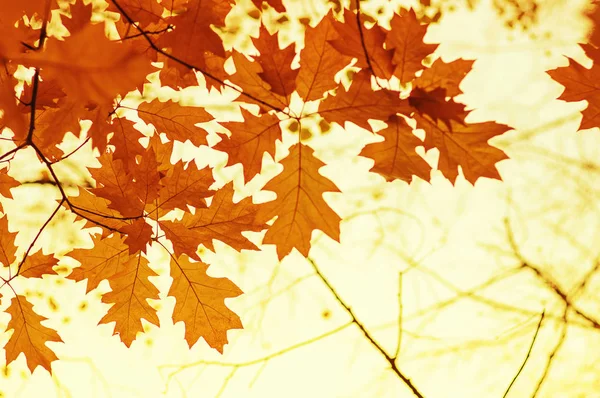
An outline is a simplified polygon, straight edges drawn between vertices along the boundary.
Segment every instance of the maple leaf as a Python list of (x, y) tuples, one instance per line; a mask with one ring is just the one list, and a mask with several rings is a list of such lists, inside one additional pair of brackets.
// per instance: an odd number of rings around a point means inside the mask
[(113, 159), (121, 161), (126, 172), (131, 172), (137, 167), (136, 159), (138, 156), (143, 157), (147, 150), (142, 146), (139, 140), (145, 136), (140, 131), (134, 127), (134, 123), (132, 121), (122, 118), (115, 118), (112, 124), (114, 134), (110, 140), (110, 144), (114, 146), (115, 150), (112, 154)]
[(194, 124), (210, 121), (214, 119), (205, 109), (198, 107), (182, 106), (177, 103), (172, 101), (162, 102), (155, 100), (149, 103), (141, 103), (137, 109), (139, 117), (145, 122), (154, 126), (157, 132), (164, 132), (170, 140), (185, 142), (189, 140), (196, 146), (203, 145), (207, 145), (206, 136), (207, 132)]
[(363, 70), (355, 74), (348, 91), (338, 89), (336, 95), (327, 97), (319, 104), (319, 113), (328, 123), (335, 122), (343, 126), (349, 121), (365, 129), (372, 131), (372, 129), (368, 122), (369, 119), (386, 120), (392, 115), (399, 113), (410, 114), (411, 112), (409, 104), (407, 100), (400, 99), (400, 93), (392, 90), (382, 89), (376, 91), (372, 90), (370, 72)]
[(334, 19), (331, 11), (313, 28), (309, 26), (306, 30), (305, 37), (305, 46), (300, 53), (300, 67), (296, 81), (297, 93), (306, 101), (321, 99), (326, 91), (337, 88), (337, 84), (334, 79), (335, 74), (344, 66), (350, 63), (353, 57), (345, 55), (339, 53), (329, 42), (338, 39), (339, 36), (333, 26)]
[(417, 18), (413, 8), (409, 11), (401, 10), (400, 14), (394, 13), (390, 22), (391, 30), (386, 33), (385, 40), (386, 48), (393, 50), (392, 62), (395, 66), (394, 71), (394, 75), (399, 79), (401, 83), (406, 83), (410, 81), (414, 78), (416, 72), (424, 68), (422, 62), (424, 58), (435, 51), (437, 44), (424, 44), (423, 39), (427, 31), (427, 25), (421, 24)]
[(384, 137), (384, 141), (366, 145), (359, 155), (373, 159), (375, 163), (371, 170), (385, 177), (388, 182), (394, 179), (399, 179), (410, 182), (413, 175), (417, 176), (428, 182), (431, 168), (423, 158), (415, 152), (415, 147), (424, 144), (412, 133), (412, 129), (402, 117), (394, 115), (387, 121), (388, 127), (376, 133)]
[(372, 68), (375, 76), (385, 79), (390, 79), (394, 72), (393, 55), (392, 51), (383, 47), (383, 45), (386, 35), (385, 30), (378, 25), (375, 25), (369, 29), (358, 23), (356, 14), (346, 8), (344, 11), (344, 22), (333, 20), (333, 26), (339, 35), (338, 39), (330, 41), (331, 45), (340, 53), (358, 59), (356, 66), (363, 68)]
[[(61, 22), (65, 28), (69, 31), (70, 35), (73, 35), (84, 29), (90, 22), (92, 17), (93, 9), (93, 4), (91, 3), (86, 5), (81, 1), (76, 1), (75, 4), (70, 4), (69, 8), (71, 16), (69, 17), (61, 16)], [(111, 7), (112, 3), (109, 3), (109, 7)]]
[(283, 258), (295, 248), (303, 255), (307, 257), (310, 247), (311, 234), (314, 229), (319, 229), (335, 240), (339, 241), (339, 223), (341, 219), (329, 206), (322, 197), (323, 192), (340, 192), (336, 185), (328, 179), (320, 174), (319, 169), (325, 164), (313, 156), (313, 149), (303, 144), (296, 144), (291, 148), (288, 156), (281, 161), (284, 171), (270, 181), (262, 189), (277, 193), (276, 200), (263, 204), (259, 212), (258, 219), (267, 221), (277, 215), (278, 217), (266, 233), (263, 243), (268, 244), (275, 244), (279, 259)]
[(25, 354), (27, 365), (32, 373), (39, 365), (50, 371), (52, 362), (58, 359), (54, 353), (46, 344), (48, 342), (63, 342), (55, 330), (42, 325), (41, 322), (47, 318), (38, 315), (33, 309), (33, 305), (23, 295), (17, 295), (11, 299), (11, 303), (6, 312), (12, 316), (7, 326), (7, 330), (13, 330), (12, 334), (5, 346), (6, 364), (12, 363), (21, 353)]
[(183, 255), (176, 259), (172, 257), (170, 271), (173, 282), (169, 290), (168, 295), (175, 298), (175, 307), (173, 313), (173, 319), (175, 323), (182, 321), (185, 325), (185, 338), (190, 348), (202, 337), (212, 347), (223, 353), (223, 346), (228, 342), (227, 335), (227, 330), (243, 328), (240, 318), (225, 305), (224, 299), (239, 296), (243, 292), (232, 282), (226, 278), (214, 278), (207, 275), (208, 265), (201, 262), (191, 262), (187, 256)]
[[(600, 63), (595, 61), (589, 70), (571, 59), (569, 59), (569, 66), (558, 68), (547, 72), (553, 79), (565, 87), (559, 98), (566, 101), (571, 102), (586, 100), (588, 104), (587, 108), (582, 111), (583, 118), (580, 124), (580, 129), (589, 129), (600, 125), (600, 83), (598, 79), (600, 75)], [(586, 50), (586, 54), (593, 59), (600, 55), (600, 50), (597, 50), (590, 46), (581, 46)]]
[(233, 183), (229, 183), (216, 192), (209, 207), (205, 209), (199, 208), (194, 214), (185, 213), (181, 221), (159, 221), (160, 225), (166, 236), (172, 243), (176, 255), (186, 254), (192, 258), (200, 260), (196, 252), (199, 245), (202, 244), (214, 252), (213, 239), (219, 240), (237, 250), (257, 250), (257, 246), (242, 235), (243, 231), (260, 231), (266, 228), (265, 223), (256, 220), (259, 205), (253, 204), (251, 198), (246, 198), (237, 203), (233, 203)]
[(452, 121), (447, 125), (440, 121), (436, 122), (427, 117), (416, 115), (417, 127), (425, 130), (426, 134), (424, 145), (426, 149), (438, 148), (440, 152), (438, 167), (451, 182), (455, 182), (458, 175), (458, 166), (460, 165), (467, 180), (474, 184), (479, 177), (501, 179), (495, 165), (498, 161), (508, 158), (503, 151), (491, 146), (487, 143), (490, 138), (502, 134), (508, 130), (507, 126), (493, 122), (460, 124)]
[(148, 260), (140, 256), (131, 256), (122, 266), (121, 270), (110, 277), (111, 292), (105, 293), (102, 298), (103, 303), (114, 304), (98, 323), (107, 323), (116, 322), (113, 335), (118, 334), (122, 342), (129, 348), (136, 337), (137, 333), (143, 331), (142, 318), (155, 325), (159, 326), (159, 319), (155, 309), (148, 304), (147, 299), (159, 299), (158, 290), (148, 278), (158, 275), (148, 266)]
[(265, 114), (257, 116), (242, 108), (241, 112), (245, 122), (223, 122), (219, 124), (231, 131), (231, 138), (225, 138), (212, 148), (228, 153), (228, 166), (238, 163), (242, 163), (244, 177), (246, 182), (250, 181), (256, 174), (260, 173), (264, 153), (268, 153), (274, 158), (276, 146), (276, 140), (282, 140), (282, 133), (280, 125), (280, 120), (275, 114)]

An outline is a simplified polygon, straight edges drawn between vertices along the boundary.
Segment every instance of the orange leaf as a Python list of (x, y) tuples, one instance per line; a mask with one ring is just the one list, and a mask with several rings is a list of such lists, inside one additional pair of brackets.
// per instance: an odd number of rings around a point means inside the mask
[(28, 53), (12, 59), (27, 66), (39, 67), (43, 69), (42, 76), (54, 79), (59, 82), (70, 97), (83, 103), (93, 102), (98, 104), (111, 103), (117, 95), (123, 96), (137, 87), (141, 87), (145, 81), (147, 75), (155, 70), (144, 56), (138, 54), (126, 43), (119, 43), (109, 40), (104, 33), (104, 24), (90, 25), (62, 41), (49, 37), (45, 51)]
[(203, 145), (207, 145), (205, 130), (194, 125), (196, 124), (210, 121), (214, 119), (204, 108), (199, 107), (183, 106), (173, 101), (161, 102), (157, 99), (149, 103), (141, 103), (137, 109), (139, 116), (145, 123), (153, 125), (158, 133), (164, 132), (170, 140), (174, 140), (182, 142), (189, 140), (196, 146)]
[(296, 81), (297, 90), (299, 95), (306, 101), (321, 99), (326, 91), (336, 88), (337, 84), (334, 79), (336, 73), (353, 60), (351, 56), (340, 54), (329, 42), (338, 38), (339, 36), (333, 26), (333, 17), (331, 12), (324, 17), (316, 27), (307, 26), (305, 36), (305, 45), (300, 54), (300, 69)]
[(451, 129), (440, 121), (436, 123), (429, 118), (416, 115), (417, 127), (425, 130), (426, 134), (424, 145), (426, 149), (438, 148), (440, 152), (438, 167), (451, 182), (455, 182), (458, 175), (458, 166), (460, 165), (467, 180), (473, 183), (480, 177), (500, 179), (500, 176), (494, 165), (499, 161), (507, 158), (504, 152), (488, 144), (488, 140), (493, 137), (502, 134), (508, 130), (507, 126), (493, 122), (459, 124), (453, 121), (450, 122)]
[(412, 129), (402, 117), (393, 115), (387, 122), (388, 127), (376, 133), (384, 137), (384, 141), (369, 144), (361, 151), (360, 156), (368, 157), (374, 160), (375, 163), (371, 170), (383, 176), (389, 181), (395, 179), (399, 179), (410, 182), (413, 175), (417, 176), (428, 182), (431, 168), (425, 160), (415, 151), (415, 147), (424, 144), (412, 133)]
[(258, 219), (266, 221), (277, 215), (278, 217), (266, 233), (263, 243), (276, 245), (279, 259), (283, 258), (295, 248), (304, 256), (308, 256), (312, 231), (317, 228), (335, 240), (339, 241), (339, 223), (341, 219), (329, 206), (322, 197), (323, 192), (339, 192), (337, 186), (319, 173), (319, 169), (325, 164), (315, 157), (311, 148), (303, 144), (296, 144), (291, 148), (288, 156), (281, 161), (284, 171), (264, 186), (263, 190), (274, 191), (277, 195), (277, 199), (262, 205)]
[[(580, 129), (589, 129), (600, 125), (600, 63), (595, 61), (590, 70), (588, 69), (569, 58), (569, 66), (547, 71), (547, 72), (553, 79), (566, 87), (558, 98), (570, 102), (585, 100), (588, 102), (587, 108), (582, 111), (583, 117), (580, 125)], [(600, 50), (597, 50), (590, 46), (583, 46), (587, 55), (593, 58), (597, 55), (600, 55)]]
[(5, 347), (6, 363), (8, 365), (18, 357), (20, 353), (25, 354), (27, 365), (32, 373), (39, 365), (50, 371), (52, 362), (58, 359), (54, 353), (46, 344), (48, 342), (63, 342), (59, 335), (53, 329), (46, 327), (41, 324), (46, 318), (41, 316), (34, 312), (32, 304), (27, 301), (26, 296), (18, 295), (12, 298), (11, 303), (6, 312), (12, 316), (7, 326), (7, 330), (14, 330)]
[(295, 88), (295, 80), (298, 73), (297, 69), (291, 70), (291, 64), (295, 56), (295, 51), (294, 46), (290, 45), (283, 49), (279, 48), (278, 36), (277, 33), (271, 35), (262, 24), (258, 39), (253, 39), (253, 43), (261, 55), (255, 58), (262, 68), (262, 72), (258, 73), (261, 79), (270, 85), (271, 91), (285, 97), (289, 97)]
[(412, 90), (408, 99), (409, 104), (413, 107), (422, 115), (426, 115), (435, 121), (440, 120), (451, 130), (450, 121), (455, 121), (461, 124), (464, 124), (465, 109), (465, 105), (456, 102), (452, 99), (446, 101), (446, 92), (444, 88), (438, 87), (431, 91), (426, 91), (418, 87)]
[(0, 220), (0, 263), (6, 267), (10, 266), (16, 259), (15, 255), (17, 248), (14, 243), (17, 233), (9, 231), (8, 226), (8, 219), (5, 214)]
[(115, 322), (114, 335), (118, 333), (122, 342), (129, 348), (136, 337), (137, 333), (143, 331), (142, 318), (155, 325), (159, 326), (159, 319), (154, 308), (148, 304), (147, 299), (159, 299), (158, 290), (148, 278), (157, 275), (148, 265), (148, 261), (139, 255), (131, 256), (120, 271), (109, 278), (112, 291), (103, 295), (102, 302), (110, 304), (114, 303), (99, 323), (105, 323)]
[(188, 206), (199, 208), (206, 208), (207, 206), (205, 198), (215, 195), (215, 192), (208, 189), (214, 182), (212, 170), (208, 168), (199, 169), (193, 162), (184, 167), (183, 162), (179, 162), (169, 170), (166, 175), (161, 181), (161, 188), (159, 192), (159, 201), (158, 205), (161, 211), (169, 211), (175, 209), (188, 210)]
[(371, 127), (368, 122), (369, 119), (386, 120), (392, 115), (399, 113), (410, 114), (411, 112), (408, 101), (400, 99), (400, 93), (392, 90), (383, 89), (375, 91), (372, 89), (370, 73), (365, 70), (359, 72), (355, 75), (348, 91), (342, 91), (342, 87), (339, 88), (335, 96), (328, 96), (319, 106), (319, 112), (323, 118), (329, 122), (335, 122), (343, 126), (349, 121), (365, 129), (372, 131)]
[(244, 55), (234, 50), (231, 54), (235, 65), (236, 71), (230, 78), (231, 82), (241, 87), (246, 95), (239, 98), (245, 102), (256, 104), (264, 111), (275, 109), (283, 110), (289, 105), (289, 98), (272, 91), (270, 84), (264, 81), (260, 76), (264, 71), (258, 62), (250, 60)]
[(474, 61), (457, 59), (449, 63), (444, 62), (442, 59), (437, 59), (430, 67), (425, 69), (422, 74), (413, 81), (414, 86), (432, 91), (437, 88), (445, 88), (447, 96), (452, 97), (462, 93), (459, 87), (459, 84), (471, 69)]
[(243, 292), (232, 282), (226, 278), (214, 278), (207, 275), (208, 265), (201, 262), (191, 262), (187, 256), (183, 255), (177, 259), (171, 258), (171, 276), (174, 280), (167, 295), (175, 298), (176, 302), (172, 318), (175, 323), (182, 321), (185, 325), (185, 338), (191, 348), (201, 336), (212, 347), (223, 353), (223, 346), (228, 342), (227, 335), (227, 330), (243, 328), (240, 318), (225, 305), (224, 299), (239, 296)]
[(257, 116), (242, 108), (242, 115), (245, 122), (223, 122), (219, 124), (231, 131), (231, 138), (224, 137), (222, 141), (216, 144), (213, 148), (228, 153), (228, 166), (238, 163), (242, 163), (244, 177), (246, 182), (250, 181), (256, 174), (260, 173), (263, 156), (265, 152), (274, 157), (276, 145), (276, 140), (281, 140), (282, 136), (282, 132), (279, 124), (280, 120), (276, 115), (270, 114), (265, 114)]
[(419, 22), (413, 9), (407, 11), (403, 9), (400, 14), (394, 13), (390, 22), (391, 26), (391, 30), (387, 32), (385, 40), (386, 48), (394, 50), (392, 61), (395, 66), (394, 74), (403, 84), (411, 81), (414, 77), (416, 72), (424, 68), (422, 62), (424, 58), (435, 51), (437, 44), (424, 44), (423, 39), (427, 31), (427, 25), (424, 25)]
[(54, 256), (45, 255), (41, 252), (35, 252), (37, 253), (28, 255), (19, 272), (19, 276), (20, 275), (27, 278), (40, 278), (44, 275), (57, 275), (56, 271), (52, 270), (54, 266), (57, 265), (58, 261)]
[(87, 280), (86, 294), (97, 287), (102, 280), (109, 279), (126, 269), (127, 263), (138, 254), (130, 255), (128, 246), (123, 242), (123, 238), (117, 233), (115, 233), (108, 238), (104, 239), (93, 237), (94, 247), (91, 249), (75, 249), (68, 255), (82, 264), (78, 267), (74, 268), (70, 275), (66, 278), (78, 281)]
[(333, 26), (339, 35), (338, 39), (330, 41), (331, 45), (342, 54), (348, 56), (358, 59), (356, 66), (364, 68), (372, 67), (374, 75), (383, 79), (390, 79), (394, 73), (393, 56), (393, 52), (388, 49), (384, 49), (383, 45), (386, 35), (385, 30), (378, 25), (374, 25), (368, 30), (363, 24), (359, 25), (357, 19), (357, 15), (348, 9), (344, 9), (344, 22), (334, 21)]
[(237, 203), (233, 203), (233, 183), (229, 183), (216, 192), (209, 207), (205, 209), (196, 209), (195, 214), (186, 213), (181, 221), (160, 221), (160, 225), (166, 236), (173, 244), (175, 255), (186, 254), (195, 259), (200, 259), (195, 251), (201, 243), (214, 252), (213, 239), (219, 240), (237, 250), (247, 249), (256, 250), (256, 246), (241, 234), (245, 231), (260, 231), (266, 228), (266, 224), (256, 221), (256, 216), (259, 206), (252, 203), (252, 198), (245, 198)]
[(125, 242), (129, 247), (129, 253), (133, 254), (140, 251), (145, 253), (147, 245), (151, 240), (153, 233), (152, 227), (141, 218), (133, 221), (132, 223), (121, 228), (119, 231), (127, 235)]

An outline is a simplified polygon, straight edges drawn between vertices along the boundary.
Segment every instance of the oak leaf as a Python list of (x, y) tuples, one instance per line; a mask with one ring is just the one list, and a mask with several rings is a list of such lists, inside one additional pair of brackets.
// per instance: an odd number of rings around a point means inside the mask
[(478, 178), (483, 177), (501, 179), (495, 165), (498, 161), (508, 158), (503, 151), (488, 144), (488, 140), (509, 130), (507, 126), (493, 122), (460, 124), (451, 120), (448, 126), (441, 121), (436, 122), (425, 116), (416, 115), (417, 127), (425, 130), (426, 135), (424, 143), (425, 149), (439, 148), (440, 153), (438, 167), (451, 182), (455, 182), (458, 175), (458, 166), (461, 166), (465, 179), (474, 184)]
[(275, 200), (262, 205), (257, 219), (266, 221), (277, 215), (276, 221), (269, 228), (263, 241), (264, 244), (275, 244), (279, 259), (283, 258), (295, 248), (304, 256), (308, 256), (312, 231), (317, 228), (333, 239), (339, 241), (339, 227), (340, 217), (331, 209), (322, 196), (324, 192), (340, 192), (334, 183), (319, 173), (319, 169), (325, 164), (313, 155), (313, 149), (303, 144), (296, 144), (290, 150), (288, 156), (281, 161), (284, 171), (270, 181), (264, 186), (263, 190), (276, 192), (277, 196)]
[(185, 338), (190, 348), (202, 337), (212, 347), (223, 353), (223, 346), (228, 342), (227, 331), (233, 329), (239, 329), (243, 327), (240, 318), (225, 305), (224, 299), (239, 296), (243, 292), (232, 282), (226, 278), (214, 278), (207, 275), (208, 266), (202, 262), (192, 262), (185, 254), (177, 258), (173, 257), (171, 261), (170, 273), (173, 280), (168, 295), (175, 298), (175, 307), (173, 313), (173, 321), (176, 323), (182, 321), (185, 326)]
[(192, 258), (200, 260), (196, 252), (199, 245), (202, 244), (210, 250), (214, 251), (213, 239), (217, 239), (237, 250), (257, 250), (256, 245), (243, 236), (241, 232), (250, 231), (258, 232), (266, 228), (265, 223), (256, 220), (259, 205), (253, 204), (251, 198), (245, 198), (237, 203), (233, 203), (233, 183), (230, 183), (216, 191), (209, 207), (196, 209), (195, 214), (185, 213), (181, 221), (160, 221), (160, 225), (168, 239), (172, 242), (175, 254), (179, 256), (185, 254)]
[(338, 39), (339, 35), (333, 27), (333, 23), (334, 19), (331, 11), (314, 27), (307, 26), (305, 34), (305, 46), (300, 52), (300, 67), (296, 81), (297, 93), (306, 101), (311, 101), (323, 98), (324, 93), (337, 87), (334, 77), (338, 71), (352, 60), (351, 56), (340, 54), (329, 42)]
[(159, 299), (158, 290), (148, 278), (158, 275), (148, 266), (148, 260), (138, 255), (130, 257), (128, 261), (123, 264), (121, 270), (110, 277), (111, 292), (105, 293), (102, 298), (103, 303), (114, 304), (98, 323), (107, 323), (116, 322), (113, 335), (118, 334), (122, 342), (129, 348), (136, 337), (137, 333), (144, 330), (141, 321), (143, 319), (159, 327), (159, 319), (155, 309), (148, 304), (148, 299)]
[(399, 179), (410, 182), (413, 175), (429, 181), (431, 167), (415, 150), (416, 147), (424, 143), (413, 134), (413, 130), (402, 117), (394, 115), (387, 121), (388, 127), (376, 133), (383, 137), (384, 141), (374, 143), (366, 145), (359, 155), (373, 159), (375, 163), (371, 170), (385, 177), (387, 181)]
[(385, 89), (377, 90), (372, 89), (370, 73), (366, 70), (362, 70), (354, 75), (352, 82), (348, 91), (344, 90), (340, 85), (335, 96), (331, 95), (325, 98), (319, 105), (319, 113), (328, 123), (335, 122), (343, 126), (349, 121), (365, 129), (372, 131), (371, 127), (367, 120), (372, 119), (385, 121), (392, 115), (399, 113), (410, 114), (411, 110), (408, 101), (400, 98), (400, 93), (392, 90)]
[(184, 106), (172, 101), (162, 102), (157, 99), (149, 103), (141, 103), (137, 109), (139, 117), (147, 124), (152, 124), (158, 133), (164, 132), (170, 140), (174, 140), (182, 142), (189, 140), (196, 146), (207, 144), (205, 130), (196, 126), (196, 124), (210, 121), (214, 119), (205, 109), (200, 107)]
[(6, 364), (12, 363), (21, 353), (25, 354), (27, 365), (32, 373), (39, 365), (50, 371), (52, 362), (58, 359), (54, 353), (46, 344), (48, 342), (62, 342), (62, 340), (56, 331), (41, 324), (46, 318), (39, 315), (33, 310), (33, 306), (23, 295), (17, 295), (11, 299), (11, 303), (6, 312), (12, 316), (7, 326), (7, 330), (14, 330), (5, 346)]
[(43, 76), (57, 80), (69, 97), (78, 100), (84, 104), (91, 102), (99, 104), (111, 103), (117, 95), (123, 96), (137, 87), (141, 87), (146, 80), (146, 76), (155, 70), (142, 55), (138, 54), (126, 43), (117, 43), (108, 39), (104, 32), (104, 24), (90, 25), (62, 41), (50, 37), (45, 51), (28, 53), (17, 57), (13, 57), (13, 61), (43, 69)]
[(422, 61), (437, 48), (437, 44), (427, 44), (422, 41), (427, 31), (427, 25), (421, 24), (417, 18), (413, 8), (409, 11), (403, 10), (398, 14), (395, 12), (390, 22), (391, 30), (386, 33), (385, 40), (386, 48), (393, 50), (392, 62), (395, 66), (394, 70), (394, 74), (403, 84), (411, 81), (414, 77), (416, 72), (424, 68)]
[(282, 139), (282, 133), (280, 125), (280, 120), (275, 114), (264, 114), (257, 116), (242, 108), (241, 112), (245, 122), (223, 122), (219, 124), (231, 131), (231, 137), (224, 138), (212, 148), (228, 153), (228, 165), (239, 163), (243, 164), (243, 170), (244, 178), (246, 182), (250, 181), (253, 177), (261, 171), (263, 155), (267, 153), (274, 157), (276, 145), (276, 141)]

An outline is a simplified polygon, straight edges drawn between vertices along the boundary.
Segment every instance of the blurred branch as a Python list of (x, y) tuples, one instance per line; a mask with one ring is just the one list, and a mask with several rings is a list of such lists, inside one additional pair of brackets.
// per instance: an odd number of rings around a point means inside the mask
[(381, 345), (376, 341), (374, 339), (364, 326), (358, 319), (352, 310), (341, 298), (337, 292), (321, 272), (312, 258), (308, 257), (307, 259), (311, 264), (316, 273), (334, 296), (336, 300), (348, 313), (352, 319), (352, 323), (356, 324), (366, 338), (385, 358), (390, 365), (395, 374), (408, 386), (416, 397), (422, 398), (424, 397), (412, 382), (397, 366), (393, 357), (389, 355)]

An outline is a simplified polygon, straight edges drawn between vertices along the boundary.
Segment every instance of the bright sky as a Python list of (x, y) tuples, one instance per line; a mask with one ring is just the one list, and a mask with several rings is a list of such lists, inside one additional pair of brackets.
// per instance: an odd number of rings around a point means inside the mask
[[(531, 271), (512, 271), (519, 263), (509, 236), (522, 256), (551, 275), (564, 290), (570, 291), (595, 264), (600, 240), (600, 215), (595, 202), (600, 191), (600, 138), (596, 129), (576, 133), (583, 103), (568, 104), (555, 99), (563, 88), (543, 72), (566, 63), (563, 53), (582, 58), (576, 45), (589, 27), (578, 14), (581, 1), (541, 1), (540, 23), (527, 33), (506, 29), (484, 0), (474, 12), (459, 10), (431, 27), (425, 40), (441, 44), (437, 53), (447, 61), (459, 57), (477, 60), (473, 70), (463, 82), (463, 102), (473, 109), (472, 120), (495, 120), (516, 129), (493, 141), (511, 157), (498, 165), (503, 181), (480, 179), (474, 187), (459, 177), (455, 187), (438, 174), (429, 182), (387, 182), (368, 171), (373, 161), (355, 156), (371, 136), (364, 131), (335, 129), (309, 142), (329, 165), (321, 171), (336, 182), (344, 194), (329, 194), (325, 197), (343, 218), (340, 244), (316, 232), (310, 257), (369, 331), (392, 354), (401, 341), (398, 366), (429, 397), (501, 397), (526, 356), (543, 309), (547, 312), (529, 358), (509, 397), (531, 397), (555, 346), (561, 344), (538, 397), (600, 397), (599, 357), (600, 335), (571, 313), (565, 329), (561, 302)], [(160, 329), (150, 324), (129, 350), (112, 334), (113, 325), (95, 326), (109, 307), (100, 303), (100, 294), (110, 289), (106, 281), (85, 297), (85, 285), (52, 277), (27, 282), (29, 297), (38, 312), (49, 318), (45, 325), (58, 329), (65, 344), (50, 344), (61, 360), (54, 362), (52, 377), (40, 367), (31, 376), (22, 357), (0, 373), (0, 390), (4, 397), (347, 397), (411, 397), (411, 392), (388, 370), (388, 364), (360, 332), (313, 271), (310, 263), (296, 252), (278, 263), (273, 246), (262, 251), (237, 253), (226, 245), (216, 245), (216, 254), (204, 249), (202, 256), (212, 276), (228, 276), (247, 294), (226, 302), (242, 319), (245, 329), (231, 331), (223, 357), (201, 340), (190, 350), (183, 338), (184, 327), (169, 320), (175, 300), (166, 297), (170, 281), (165, 253), (157, 249), (150, 253), (152, 267), (162, 275), (154, 280), (161, 291)], [(28, 188), (14, 190), (14, 200), (2, 200), (20, 234), (19, 241), (26, 243), (55, 205), (48, 191), (34, 193)], [(90, 242), (67, 214), (54, 224), (44, 247), (60, 250)], [(587, 313), (600, 315), (597, 293), (600, 279), (593, 276), (574, 302)], [(28, 168), (26, 156), (17, 156), (11, 167), (23, 176), (39, 173)], [(214, 98), (197, 91), (183, 94), (188, 101), (214, 104)], [(298, 13), (314, 13), (317, 1), (297, 2)], [(216, 172), (225, 178), (241, 171), (235, 167)], [(251, 194), (262, 182), (257, 180), (240, 190)], [(10, 316), (0, 313), (0, 330), (6, 327)], [(280, 170), (273, 164), (265, 174), (270, 177)], [(212, 157), (211, 164), (224, 164), (224, 157)], [(431, 150), (426, 159), (435, 163), (437, 154)], [(8, 307), (10, 297), (3, 297), (1, 309)], [(0, 347), (8, 340), (8, 332), (0, 338)], [(183, 150), (184, 159), (198, 152)], [(86, 162), (83, 154), (71, 164)], [(399, 307), (403, 318), (399, 332)]]

